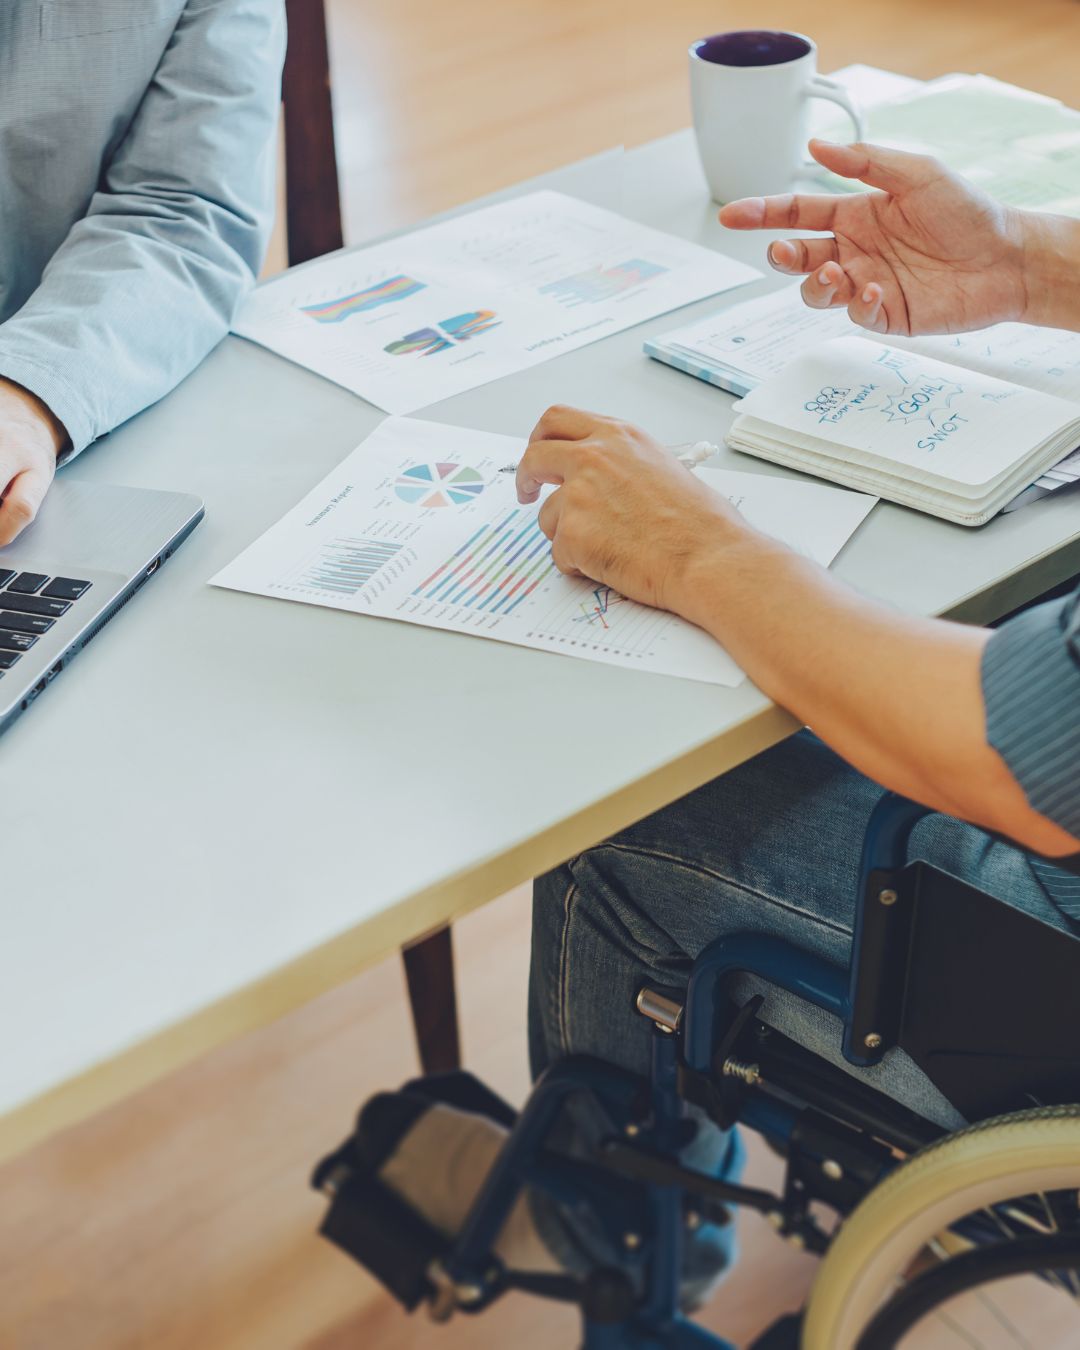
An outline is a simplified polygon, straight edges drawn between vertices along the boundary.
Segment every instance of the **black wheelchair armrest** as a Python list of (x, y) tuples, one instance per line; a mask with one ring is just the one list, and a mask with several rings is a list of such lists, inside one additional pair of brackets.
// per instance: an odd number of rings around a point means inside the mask
[(1076, 1101), (1080, 1089), (1080, 940), (926, 863), (905, 861), (911, 831), (929, 810), (888, 793), (872, 815), (863, 850), (851, 964), (844, 1052), (850, 1061), (870, 1066), (895, 1044), (904, 1049), (945, 1096), (968, 1120), (1031, 1104)]

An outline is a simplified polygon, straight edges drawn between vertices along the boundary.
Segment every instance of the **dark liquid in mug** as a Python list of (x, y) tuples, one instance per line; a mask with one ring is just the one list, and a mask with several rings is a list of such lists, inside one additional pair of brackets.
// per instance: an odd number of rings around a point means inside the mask
[(736, 67), (764, 67), (790, 62), (806, 56), (812, 49), (807, 40), (795, 34), (773, 31), (741, 31), (716, 35), (702, 39), (691, 48), (698, 57), (710, 63)]

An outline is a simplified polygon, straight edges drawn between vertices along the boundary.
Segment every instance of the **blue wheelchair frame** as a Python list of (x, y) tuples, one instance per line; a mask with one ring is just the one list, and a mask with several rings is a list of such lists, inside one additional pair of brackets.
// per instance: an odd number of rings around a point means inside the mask
[[(677, 1005), (655, 1019), (647, 1102), (638, 1077), (586, 1056), (573, 1056), (551, 1067), (537, 1084), (441, 1269), (450, 1306), (480, 1312), (506, 1285), (505, 1273), (492, 1264), (491, 1251), (513, 1205), (524, 1187), (535, 1187), (568, 1204), (586, 1202), (612, 1245), (624, 1253), (624, 1266), (639, 1272), (636, 1284), (618, 1271), (603, 1271), (583, 1290), (584, 1350), (677, 1350), (692, 1347), (734, 1350), (729, 1343), (690, 1322), (680, 1311), (680, 1279), (686, 1222), (684, 1194), (697, 1191), (741, 1201), (740, 1189), (670, 1166), (660, 1171), (661, 1180), (628, 1187), (624, 1177), (545, 1152), (545, 1142), (568, 1097), (587, 1093), (609, 1117), (613, 1137), (631, 1141), (642, 1158), (675, 1158), (686, 1144), (686, 1102), (680, 1091), (680, 1069), (707, 1075), (716, 1050), (719, 1013), (728, 980), (735, 974), (754, 974), (836, 1016), (845, 1025), (843, 1056), (855, 1066), (874, 1065), (888, 1047), (879, 1036), (856, 1036), (852, 1014), (858, 994), (860, 941), (867, 906), (883, 894), (889, 904), (888, 878), (905, 866), (911, 831), (928, 809), (889, 793), (878, 804), (867, 827), (860, 864), (858, 902), (851, 969), (843, 969), (775, 937), (742, 932), (718, 939), (699, 955), (692, 969), (680, 1018)], [(786, 1148), (796, 1127), (798, 1112), (771, 1097), (748, 1095), (739, 1121)], [(648, 1014), (651, 1002), (639, 999), (639, 1007)]]

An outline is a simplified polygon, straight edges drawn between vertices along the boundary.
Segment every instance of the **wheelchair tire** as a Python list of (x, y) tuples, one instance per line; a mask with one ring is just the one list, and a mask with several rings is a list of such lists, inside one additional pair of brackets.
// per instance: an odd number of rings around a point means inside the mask
[(1024, 1195), (1080, 1187), (1080, 1105), (1035, 1109), (984, 1121), (952, 1135), (910, 1157), (869, 1194), (848, 1217), (821, 1264), (810, 1295), (802, 1336), (802, 1350), (856, 1350), (862, 1333), (894, 1290), (896, 1282), (923, 1248), (956, 1221), (989, 1206)]

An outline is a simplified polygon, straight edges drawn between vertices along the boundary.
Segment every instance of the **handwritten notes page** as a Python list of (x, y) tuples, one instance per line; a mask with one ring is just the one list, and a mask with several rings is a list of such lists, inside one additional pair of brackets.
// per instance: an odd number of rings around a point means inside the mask
[[(802, 302), (798, 284), (732, 306), (645, 344), (648, 354), (735, 393), (744, 394), (784, 371), (797, 357), (844, 335), (942, 361), (968, 372), (974, 372), (1080, 404), (1080, 333), (1008, 323), (969, 333), (915, 337), (880, 337), (855, 327), (844, 310), (814, 311)], [(1064, 460), (1046, 471), (1037, 482), (1048, 490), (1076, 480), (1078, 464)], [(1074, 448), (1068, 443), (1060, 449), (1063, 456)]]
[(947, 364), (909, 348), (848, 336), (806, 351), (745, 398), (728, 438), (732, 447), (965, 524), (981, 524), (1074, 446), (1080, 433), (1080, 406), (993, 376)]

